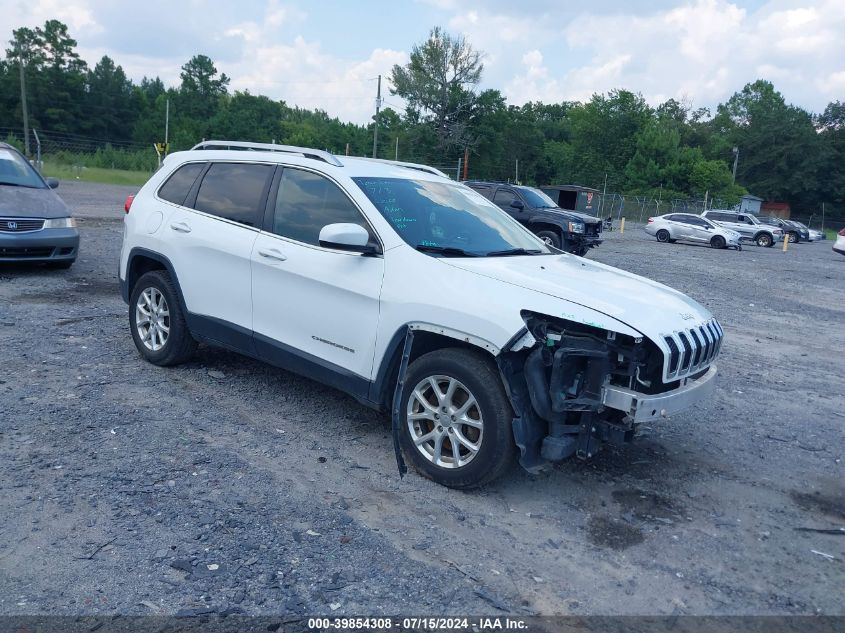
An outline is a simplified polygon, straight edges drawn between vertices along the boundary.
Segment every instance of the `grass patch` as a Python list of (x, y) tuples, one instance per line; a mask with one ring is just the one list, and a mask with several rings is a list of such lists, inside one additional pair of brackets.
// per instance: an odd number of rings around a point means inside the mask
[(152, 174), (150, 172), (90, 167), (84, 167), (49, 163), (45, 162), (41, 173), (46, 177), (53, 177), (62, 180), (74, 180), (121, 185), (143, 185)]
[(826, 238), (830, 240), (836, 240), (837, 238), (838, 231), (834, 229), (832, 229), (826, 228), (825, 230)]

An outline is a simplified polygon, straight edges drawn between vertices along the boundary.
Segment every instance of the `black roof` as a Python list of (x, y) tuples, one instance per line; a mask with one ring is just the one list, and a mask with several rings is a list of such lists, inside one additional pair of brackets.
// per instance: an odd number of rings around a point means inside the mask
[(586, 191), (590, 192), (599, 193), (598, 189), (583, 186), (579, 185), (544, 185), (539, 188), (544, 189), (550, 189), (562, 191), (566, 190), (569, 191)]

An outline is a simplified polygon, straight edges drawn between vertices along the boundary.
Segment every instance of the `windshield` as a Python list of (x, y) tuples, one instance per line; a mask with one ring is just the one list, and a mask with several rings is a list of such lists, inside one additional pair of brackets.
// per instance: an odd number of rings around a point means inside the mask
[(552, 253), (542, 242), (481, 195), (466, 186), (454, 183), (394, 178), (357, 177), (353, 179), (373, 204), (405, 242), (418, 249), (447, 256), (485, 256), (519, 251), (511, 254), (547, 254)]
[(558, 206), (550, 197), (540, 190), (538, 189), (527, 187), (522, 187), (520, 190), (529, 203), (530, 206), (534, 208), (555, 208)]
[(0, 148), (0, 185), (6, 185), (27, 187), (34, 188), (45, 188), (43, 181), (31, 165), (19, 154), (15, 151), (4, 148)]

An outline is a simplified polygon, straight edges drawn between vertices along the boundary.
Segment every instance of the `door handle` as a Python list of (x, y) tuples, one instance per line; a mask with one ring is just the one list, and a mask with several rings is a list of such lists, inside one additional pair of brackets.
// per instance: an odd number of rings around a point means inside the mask
[(178, 232), (185, 233), (191, 233), (191, 228), (187, 223), (183, 222), (177, 222), (179, 223), (174, 223), (170, 225), (171, 229), (172, 229)]
[(266, 250), (258, 250), (258, 254), (262, 257), (273, 260), (280, 261), (284, 261), (288, 258), (277, 249), (268, 249)]

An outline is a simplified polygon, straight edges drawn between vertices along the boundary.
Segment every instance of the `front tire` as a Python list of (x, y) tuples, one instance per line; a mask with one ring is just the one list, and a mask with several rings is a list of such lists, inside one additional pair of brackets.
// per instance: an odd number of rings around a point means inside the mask
[(404, 453), (420, 474), (444, 486), (459, 489), (469, 489), (489, 483), (503, 474), (514, 463), (515, 449), (512, 427), (513, 413), (498, 371), (492, 361), (478, 352), (456, 348), (449, 348), (428, 353), (415, 360), (409, 367), (400, 403), (400, 440)]
[(711, 238), (710, 243), (711, 247), (715, 249), (721, 249), (725, 248), (726, 244), (725, 240), (722, 236), (716, 235)]
[(656, 234), (656, 238), (658, 242), (666, 243), (669, 242), (671, 237), (669, 231), (665, 229), (660, 229)]
[(788, 238), (790, 243), (798, 243), (800, 240), (799, 235), (795, 232), (789, 232), (788, 234)]
[(755, 242), (758, 246), (763, 247), (770, 247), (773, 245), (773, 241), (770, 235), (766, 233), (759, 233), (755, 238)]
[(179, 364), (189, 359), (197, 348), (197, 344), (190, 334), (178, 297), (174, 284), (166, 272), (157, 270), (143, 274), (134, 285), (130, 298), (129, 306), (130, 328), (135, 345), (142, 357), (153, 364), (161, 366), (170, 366)]
[(558, 249), (562, 248), (561, 247), (561, 241), (559, 236), (555, 232), (548, 230), (537, 231), (536, 235), (542, 240), (542, 241), (548, 245)]

